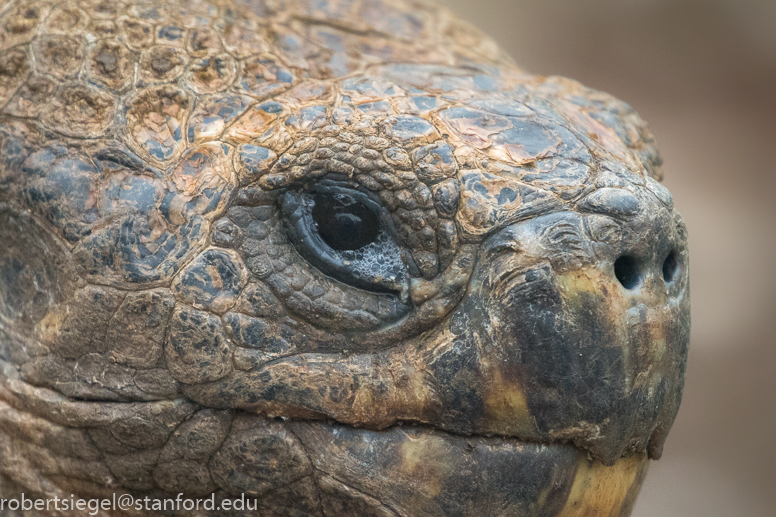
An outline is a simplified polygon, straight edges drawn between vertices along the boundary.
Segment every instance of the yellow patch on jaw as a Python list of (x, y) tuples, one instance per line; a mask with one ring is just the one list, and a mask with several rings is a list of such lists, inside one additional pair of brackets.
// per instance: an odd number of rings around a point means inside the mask
[(556, 274), (557, 283), (559, 287), (570, 295), (570, 301), (574, 301), (574, 296), (583, 293), (600, 293), (600, 289), (596, 285), (593, 279), (584, 271), (577, 271), (564, 274)]
[(664, 322), (670, 320), (670, 314), (664, 314), (656, 310), (652, 310), (648, 312), (648, 330), (650, 338), (650, 350), (655, 365), (660, 365), (665, 354), (667, 344), (666, 339), (665, 327)]
[(352, 408), (352, 411), (356, 419), (370, 421), (376, 417), (374, 408), (376, 406), (372, 391), (370, 386), (362, 386), (356, 391)]
[(632, 370), (633, 361), (631, 347), (632, 342), (627, 327), (634, 324), (623, 325), (623, 321), (627, 321), (627, 318), (638, 318), (638, 310), (634, 313), (623, 306), (623, 298), (619, 296), (616, 289), (608, 289), (606, 281), (594, 269), (592, 273), (581, 271), (555, 275), (559, 287), (566, 295), (570, 305), (578, 304), (581, 293), (597, 296), (599, 301), (598, 306), (609, 322), (608, 328), (615, 333), (616, 339), (613, 344), (618, 344), (622, 351), (623, 370), (626, 376), (624, 379), (625, 383), (630, 389), (634, 389), (640, 380), (638, 376), (634, 377)]
[(622, 515), (622, 510), (633, 504), (638, 488), (645, 475), (648, 464), (646, 453), (642, 453), (618, 460), (612, 467), (604, 466), (600, 461), (596, 460), (590, 463), (584, 455), (580, 454), (577, 472), (565, 506), (557, 517), (584, 517), (588, 516), (605, 517), (616, 517)]
[(436, 497), (441, 491), (441, 482), (452, 471), (452, 462), (449, 456), (450, 450), (449, 444), (442, 438), (437, 436), (420, 434), (407, 434), (409, 439), (401, 445), (401, 470), (410, 479), (416, 480), (424, 497)]
[(666, 349), (666, 340), (664, 336), (660, 338), (653, 341), (653, 355), (656, 363), (660, 363), (664, 356)]
[(629, 331), (637, 336), (636, 341), (647, 343), (634, 350), (640, 364), (646, 364), (637, 372), (632, 372), (635, 376), (632, 390), (647, 385), (653, 390), (663, 378), (658, 374), (665, 365), (665, 357), (668, 345), (665, 330), (664, 322), (669, 319), (671, 315), (663, 314), (640, 304), (626, 312), (626, 320)]
[(36, 330), (38, 337), (43, 344), (49, 346), (54, 344), (60, 333), (61, 328), (69, 312), (69, 307), (65, 306), (54, 306), (39, 323)]
[[(484, 398), (485, 411), (488, 422), (488, 427), (501, 434), (517, 436), (533, 436), (537, 433), (534, 419), (531, 415), (523, 390), (518, 380), (514, 378), (506, 379), (500, 369), (496, 368), (489, 372), (490, 384), (487, 397)], [(487, 365), (482, 366), (487, 370)]]

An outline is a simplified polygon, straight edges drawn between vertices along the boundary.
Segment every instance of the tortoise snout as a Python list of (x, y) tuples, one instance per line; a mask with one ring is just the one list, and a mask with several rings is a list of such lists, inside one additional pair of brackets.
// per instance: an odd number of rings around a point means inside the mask
[[(605, 462), (612, 463), (627, 450), (646, 451), (657, 457), (680, 402), (689, 335), (689, 294), (686, 231), (680, 217), (668, 207), (647, 196), (629, 211), (593, 210), (586, 207), (578, 211), (558, 212), (508, 226), (486, 240), (481, 263), (473, 281), (489, 319), (500, 322), (489, 333), (493, 347), (479, 351), (489, 364), (499, 364), (490, 392), (517, 390), (535, 428), (530, 431), (540, 438), (570, 441), (591, 451)], [(493, 410), (494, 419), (509, 418), (509, 411)]]

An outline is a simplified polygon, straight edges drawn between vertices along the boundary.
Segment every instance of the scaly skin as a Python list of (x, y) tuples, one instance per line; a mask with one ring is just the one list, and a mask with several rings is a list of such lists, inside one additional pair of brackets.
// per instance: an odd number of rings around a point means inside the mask
[[(3, 7), (0, 22), (0, 495), (99, 497), (115, 493), (231, 497), (242, 493), (260, 500), (262, 516), (621, 516), (629, 513), (646, 471), (648, 457), (658, 458), (680, 402), (689, 336), (689, 296), (686, 229), (659, 177), (660, 160), (646, 124), (625, 103), (566, 79), (537, 77), (519, 70), (491, 40), (438, 6), (420, 1), (341, 0), (130, 2), (99, 0), (64, 2), (18, 0)], [(359, 254), (336, 252), (322, 236), (328, 222), (312, 209), (333, 195), (346, 195), (379, 220), (380, 236)]]

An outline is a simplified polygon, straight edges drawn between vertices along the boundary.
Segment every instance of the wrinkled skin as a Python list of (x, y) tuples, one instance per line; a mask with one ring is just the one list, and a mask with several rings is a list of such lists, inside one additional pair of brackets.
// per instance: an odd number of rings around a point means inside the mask
[[(645, 123), (625, 103), (569, 80), (522, 73), (487, 37), (433, 4), (373, 0), (273, 1), (155, 3), (88, 0), (65, 3), (16, 0), (0, 17), (0, 496), (33, 495), (176, 494), (257, 497), (264, 516), (627, 516), (652, 458), (658, 458), (681, 399), (689, 333), (689, 295), (686, 229), (660, 179), (660, 159)], [(357, 207), (373, 226), (340, 226), (338, 202)], [(333, 240), (360, 238), (369, 243), (356, 252), (337, 250)]]

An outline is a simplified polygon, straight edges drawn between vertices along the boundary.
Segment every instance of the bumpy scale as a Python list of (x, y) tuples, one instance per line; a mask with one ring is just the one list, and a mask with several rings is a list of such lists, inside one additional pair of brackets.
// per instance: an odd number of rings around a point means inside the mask
[(568, 79), (531, 75), (519, 69), (491, 40), (435, 4), (417, 0), (71, 1), (15, 0), (0, 13), (0, 495), (101, 497), (111, 493), (258, 498), (261, 516), (627, 516), (644, 477), (649, 457), (657, 459), (680, 404), (689, 335), (689, 295), (686, 228), (660, 178), (660, 159), (647, 126), (628, 105)]

